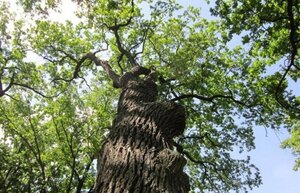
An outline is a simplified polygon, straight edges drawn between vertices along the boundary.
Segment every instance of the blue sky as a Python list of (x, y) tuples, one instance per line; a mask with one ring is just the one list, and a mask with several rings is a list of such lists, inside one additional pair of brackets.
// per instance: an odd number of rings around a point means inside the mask
[(271, 129), (267, 130), (267, 137), (266, 134), (266, 129), (262, 128), (255, 129), (256, 145), (256, 149), (249, 153), (252, 158), (252, 162), (260, 169), (263, 180), (263, 185), (249, 192), (252, 193), (300, 193), (300, 171), (294, 171), (293, 169), (295, 158), (292, 154), (290, 150), (286, 149), (281, 149), (280, 144), (286, 137), (287, 139), (288, 134), (282, 131), (278, 131), (276, 132)]

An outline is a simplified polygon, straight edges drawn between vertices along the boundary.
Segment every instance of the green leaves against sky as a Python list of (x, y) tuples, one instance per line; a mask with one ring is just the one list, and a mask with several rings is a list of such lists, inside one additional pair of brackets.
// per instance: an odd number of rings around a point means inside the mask
[[(291, 138), (284, 143), (284, 147), (291, 147), (299, 154), (299, 144), (295, 139), (299, 138), (299, 96), (289, 90), (289, 83), (299, 78), (298, 44), (299, 40), (299, 5), (292, 1), (273, 1), (219, 0), (211, 4), (212, 12), (217, 19), (205, 19), (198, 8), (179, 5), (176, 1), (113, 1), (109, 0), (74, 1), (80, 8), (76, 13), (79, 18), (76, 22), (72, 21), (53, 22), (49, 16), (53, 9), (59, 10), (60, 1), (39, 1), (21, 0), (18, 5), (24, 8), (24, 18), (17, 17), (9, 3), (2, 2), (0, 6), (0, 35), (1, 39), (0, 56), (0, 127), (3, 132), (0, 148), (0, 163), (6, 163), (0, 166), (0, 183), (7, 192), (18, 190), (25, 192), (46, 190), (54, 193), (58, 188), (66, 192), (78, 190), (87, 190), (92, 186), (95, 175), (95, 162), (97, 153), (113, 119), (119, 91), (112, 87), (112, 82), (103, 69), (90, 60), (83, 59), (90, 53), (95, 53), (99, 59), (107, 61), (111, 68), (120, 75), (130, 69), (130, 59), (120, 51), (118, 43), (129, 52), (140, 65), (156, 70), (161, 100), (173, 100), (185, 105), (188, 115), (187, 129), (184, 135), (177, 139), (194, 160), (188, 162), (187, 170), (191, 178), (194, 192), (214, 192), (245, 191), (259, 185), (261, 181), (258, 170), (248, 157), (238, 159), (232, 156), (232, 152), (243, 152), (255, 148), (253, 132), (253, 127), (260, 125), (274, 129), (285, 127), (291, 130)], [(122, 26), (117, 37), (111, 29), (116, 25)]]

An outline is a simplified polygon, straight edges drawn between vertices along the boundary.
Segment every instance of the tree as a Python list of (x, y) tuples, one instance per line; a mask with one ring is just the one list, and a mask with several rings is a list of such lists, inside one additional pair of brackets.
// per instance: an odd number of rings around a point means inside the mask
[[(286, 122), (288, 115), (291, 120), (298, 119), (297, 103), (299, 99), (286, 91), (288, 84), (285, 77), (290, 76), (296, 80), (299, 76), (296, 60), (298, 26), (290, 21), (296, 18), (296, 4), (292, 4), (292, 17), (289, 1), (283, 5), (289, 18), (282, 21), (268, 18), (269, 26), (253, 17), (247, 17), (245, 9), (249, 7), (246, 1), (233, 1), (232, 7), (225, 1), (217, 1), (213, 13), (222, 16), (224, 20), (209, 20), (202, 18), (199, 9), (192, 7), (184, 8), (173, 1), (76, 1), (81, 8), (77, 13), (81, 20), (75, 24), (70, 21), (63, 23), (47, 20), (47, 13), (59, 8), (59, 1), (39, 1), (21, 0), (21, 5), (33, 15), (26, 15), (34, 20), (30, 23), (12, 16), (8, 4), (1, 5), (1, 66), (0, 83), (1, 105), (0, 128), (5, 132), (1, 144), (1, 159), (10, 164), (2, 165), (0, 179), (3, 192), (18, 190), (26, 192), (36, 191), (45, 192), (79, 192), (93, 188), (93, 192), (189, 192), (228, 192), (232, 190), (237, 192), (258, 186), (261, 182), (258, 169), (250, 162), (250, 158), (236, 159), (231, 155), (234, 150), (242, 151), (254, 149), (253, 126), (260, 125), (277, 129), (283, 125), (291, 129), (293, 122)], [(272, 65), (287, 53), (291, 54), (290, 64), (283, 74), (266, 72), (267, 65)], [(229, 42), (236, 33), (241, 33), (243, 28), (250, 32), (243, 37), (244, 43), (251, 42), (251, 49), (245, 50), (242, 46), (230, 47)], [(258, 7), (260, 2), (251, 6), (258, 17), (267, 10)], [(278, 7), (275, 1), (265, 7), (276, 16)], [(93, 165), (97, 157), (98, 163), (98, 173), (94, 187), (92, 186), (95, 173)], [(27, 57), (34, 54), (41, 57), (40, 61), (32, 61)], [(290, 40), (291, 50), (284, 46), (284, 40)], [(246, 23), (239, 28), (240, 20)], [(16, 174), (20, 175), (18, 179), (12, 178)]]

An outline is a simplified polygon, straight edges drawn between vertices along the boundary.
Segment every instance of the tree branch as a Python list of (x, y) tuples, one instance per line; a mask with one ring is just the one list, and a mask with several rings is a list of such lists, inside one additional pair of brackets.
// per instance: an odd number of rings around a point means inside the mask
[(270, 18), (266, 17), (258, 16), (261, 21), (266, 22), (275, 22), (283, 20), (288, 19), (288, 17), (281, 16), (273, 17), (275, 18)]
[(150, 25), (148, 25), (146, 29), (145, 29), (143, 33), (143, 37), (142, 37), (140, 42), (139, 42), (130, 49), (130, 50), (135, 48), (136, 47), (141, 45), (142, 43), (142, 48), (140, 52), (135, 53), (135, 56), (133, 57), (137, 57), (137, 55), (142, 54), (144, 52), (146, 40), (147, 40), (148, 32), (150, 28)]
[(43, 93), (28, 85), (20, 83), (13, 83), (13, 85), (19, 86), (30, 90), (39, 95), (45, 98), (49, 98), (48, 99), (56, 97), (60, 95), (61, 93), (55, 95), (49, 96), (47, 96), (47, 95)]
[(113, 82), (113, 86), (116, 88), (120, 88), (121, 87), (120, 85), (120, 81), (119, 83), (120, 76), (117, 74), (116, 73), (111, 67), (108, 63), (108, 61), (100, 60), (100, 59), (96, 57), (94, 53), (89, 53), (91, 54), (87, 54), (86, 57), (95, 63), (96, 66), (101, 66), (107, 74), (109, 77)]
[(173, 101), (177, 101), (189, 98), (194, 98), (204, 101), (210, 102), (214, 102), (214, 100), (218, 98), (229, 99), (238, 104), (243, 106), (250, 107), (252, 106), (248, 105), (241, 101), (237, 100), (232, 96), (220, 95), (214, 95), (210, 97), (203, 96), (194, 94), (183, 94), (185, 95), (181, 95), (170, 100)]
[(12, 77), (11, 77), (9, 85), (4, 89), (1, 87), (3, 87), (1, 79), (0, 80), (0, 97), (4, 96), (5, 95), (6, 95), (12, 98), (14, 98), (7, 94), (6, 94), (11, 88), (14, 85), (22, 87), (28, 89), (45, 98), (50, 98), (57, 97), (59, 94), (51, 96), (48, 96), (39, 91), (32, 87), (28, 85), (21, 83), (19, 83), (15, 82), (15, 73), (13, 73)]
[(80, 69), (85, 60), (88, 59), (87, 55), (89, 54), (83, 56), (79, 61), (70, 54), (66, 52), (63, 50), (57, 49), (52, 46), (51, 46), (53, 49), (63, 53), (66, 56), (63, 56), (69, 58), (76, 63), (75, 69), (71, 78), (67, 79), (61, 77), (57, 78), (56, 78), (52, 81), (61, 80), (62, 80), (66, 82), (70, 82), (79, 77), (79, 75)]
[(152, 47), (154, 51), (154, 53), (155, 51), (158, 56), (159, 60), (160, 60), (166, 64), (170, 66), (171, 66), (171, 63), (167, 61), (167, 60), (163, 58), (162, 54), (156, 49), (154, 42), (153, 43), (150, 39), (149, 41), (152, 45), (154, 47)]
[(279, 99), (279, 94), (283, 83), (289, 71), (291, 70), (292, 66), (295, 66), (296, 68), (298, 67), (294, 64), (297, 53), (297, 44), (296, 31), (298, 27), (298, 23), (297, 25), (295, 22), (293, 11), (293, 0), (288, 0), (287, 3), (287, 10), (289, 22), (290, 26), (288, 27), (290, 28), (289, 41), (291, 46), (290, 61), (290, 62), (282, 76), (276, 88), (275, 94), (275, 98), (278, 103), (285, 108), (289, 109), (292, 107), (287, 103), (288, 102), (284, 103)]
[(12, 78), (11, 76), (10, 81), (8, 85), (4, 90), (3, 87), (2, 82), (0, 77), (0, 97), (4, 96), (6, 93), (6, 92), (10, 90), (13, 84), (16, 84), (14, 83), (15, 73), (13, 73)]
[(189, 153), (190, 152), (185, 151), (182, 146), (174, 141), (172, 141), (172, 146), (173, 144), (176, 148), (176, 150), (180, 153), (184, 155), (191, 161), (198, 164), (204, 165), (204, 162), (200, 161), (202, 160), (197, 160), (192, 157)]
[(129, 61), (132, 66), (133, 68), (133, 66), (137, 66), (138, 65), (133, 56), (129, 51), (124, 48), (121, 42), (121, 40), (118, 30), (119, 32), (120, 27), (123, 27), (129, 25), (131, 23), (132, 17), (130, 17), (128, 21), (124, 24), (120, 24), (116, 26), (109, 27), (108, 29), (113, 31), (114, 35), (116, 39), (117, 46), (119, 51), (127, 57)]
[(60, 52), (61, 52), (65, 55), (64, 57), (70, 58), (72, 61), (76, 63), (75, 69), (74, 69), (72, 77), (68, 78), (68, 79), (60, 77), (54, 79), (53, 81), (61, 80), (66, 82), (70, 82), (77, 78), (83, 78), (79, 75), (82, 65), (83, 67), (83, 63), (87, 60), (90, 60), (95, 63), (96, 66), (101, 66), (113, 82), (113, 86), (117, 88), (119, 88), (120, 87), (119, 82), (119, 74), (118, 76), (108, 63), (107, 61), (101, 60), (100, 59), (96, 57), (96, 54), (102, 51), (106, 50), (106, 49), (95, 51), (97, 52), (91, 52), (86, 54), (82, 56), (80, 60), (78, 60), (68, 53), (63, 50), (58, 49), (54, 48), (55, 49)]
[[(112, 31), (116, 39), (117, 46), (119, 51), (127, 57), (132, 67), (140, 65), (136, 62), (136, 61), (134, 57), (130, 52), (131, 51), (126, 50), (123, 46), (121, 40), (121, 38), (119, 34), (119, 29), (123, 27), (129, 26), (131, 24), (133, 17), (134, 16), (130, 16), (126, 22), (124, 23), (117, 24), (116, 20), (114, 26), (108, 26), (106, 23), (105, 25), (108, 29)], [(132, 8), (131, 11), (133, 14), (134, 10), (134, 1), (132, 0), (131, 3)]]
[(42, 159), (41, 154), (41, 152), (40, 147), (38, 142), (38, 138), (35, 125), (33, 124), (30, 115), (28, 120), (29, 122), (31, 130), (32, 128), (34, 138), (34, 142), (36, 147), (36, 155), (37, 153), (36, 158), (38, 163), (41, 171), (43, 181), (42, 184), (43, 186), (42, 188), (46, 193), (45, 189), (46, 179), (45, 168), (45, 164)]

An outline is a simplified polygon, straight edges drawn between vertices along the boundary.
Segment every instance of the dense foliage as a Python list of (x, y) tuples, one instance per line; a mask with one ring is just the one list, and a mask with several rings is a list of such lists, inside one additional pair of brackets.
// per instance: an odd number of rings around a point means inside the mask
[[(212, 6), (212, 13), (221, 19), (207, 19), (202, 16), (198, 8), (183, 6), (171, 0), (159, 1), (129, 1), (96, 0), (92, 1), (73, 1), (81, 8), (76, 11), (77, 19), (72, 21), (54, 21), (48, 16), (59, 9), (61, 2), (53, 0), (49, 1), (39, 1), (21, 0), (17, 11), (5, 1), (0, 4), (0, 128), (2, 132), (0, 147), (0, 180), (2, 192), (58, 192), (88, 191), (94, 182), (97, 153), (115, 115), (115, 108), (119, 90), (114, 88), (107, 70), (102, 64), (107, 64), (120, 75), (129, 70), (133, 61), (156, 71), (161, 100), (170, 100), (182, 103), (188, 112), (188, 127), (184, 135), (178, 138), (177, 142), (183, 146), (185, 156), (189, 159), (187, 170), (191, 178), (194, 192), (214, 192), (245, 191), (261, 184), (260, 172), (251, 162), (249, 156), (243, 159), (234, 157), (232, 152), (244, 152), (255, 148), (253, 130), (254, 126), (261, 125), (272, 129), (289, 128), (292, 137), (284, 143), (285, 147), (291, 147), (299, 154), (299, 109), (300, 99), (289, 90), (289, 84), (299, 78), (299, 62), (297, 55), (299, 40), (299, 5), (292, 0), (276, 1), (217, 0)], [(237, 38), (241, 43), (231, 42)]]

